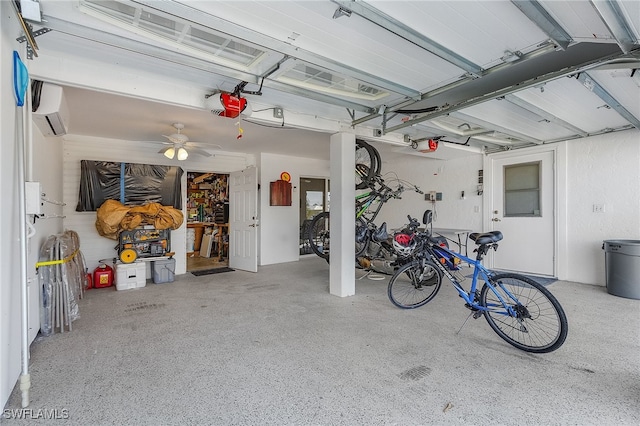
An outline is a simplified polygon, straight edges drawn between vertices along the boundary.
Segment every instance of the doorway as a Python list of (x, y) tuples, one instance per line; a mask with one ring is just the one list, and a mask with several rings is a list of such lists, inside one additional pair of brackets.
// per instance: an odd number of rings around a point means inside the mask
[(187, 229), (186, 268), (187, 272), (219, 268), (228, 266), (228, 227), (229, 217), (228, 174), (196, 172), (187, 171), (187, 206), (186, 211)]
[(329, 183), (328, 179), (320, 178), (300, 177), (300, 210), (299, 217), (300, 221), (299, 225), (300, 229), (300, 255), (312, 254), (312, 251), (307, 240), (307, 232), (308, 226), (314, 216), (321, 212), (329, 210), (329, 194), (328, 187)]
[(555, 150), (545, 150), (534, 153), (497, 155), (490, 158), (487, 165), (489, 174), (488, 185), (486, 193), (488, 197), (488, 229), (501, 231), (504, 237), (500, 244), (500, 248), (492, 257), (492, 267), (497, 269), (544, 276), (556, 276), (557, 243), (556, 220), (556, 201)]

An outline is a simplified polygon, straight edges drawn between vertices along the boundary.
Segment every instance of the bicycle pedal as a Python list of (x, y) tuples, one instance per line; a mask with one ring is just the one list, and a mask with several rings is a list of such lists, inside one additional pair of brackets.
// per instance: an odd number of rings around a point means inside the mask
[(476, 319), (478, 319), (481, 315), (482, 317), (482, 312), (478, 310), (476, 310), (473, 314), (473, 318)]

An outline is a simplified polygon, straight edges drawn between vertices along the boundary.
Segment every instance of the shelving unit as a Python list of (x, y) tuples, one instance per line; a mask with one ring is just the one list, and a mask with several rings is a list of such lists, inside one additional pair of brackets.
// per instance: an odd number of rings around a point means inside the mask
[(210, 221), (211, 222), (215, 221), (215, 205), (228, 203), (228, 174), (202, 173), (188, 172), (187, 181), (187, 202), (188, 220), (194, 220), (200, 222)]
[[(198, 269), (213, 267), (226, 266), (228, 262), (228, 214), (229, 210), (228, 189), (229, 174), (187, 172), (187, 226), (193, 233), (193, 251), (189, 250), (187, 254), (187, 270), (191, 267)], [(213, 231), (217, 231), (210, 239), (206, 237)], [(209, 253), (208, 246), (212, 240), (211, 250)]]

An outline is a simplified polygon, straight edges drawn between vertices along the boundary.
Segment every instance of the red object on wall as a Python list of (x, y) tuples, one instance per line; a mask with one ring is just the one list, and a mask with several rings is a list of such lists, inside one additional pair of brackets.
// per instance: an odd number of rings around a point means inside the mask
[(113, 269), (109, 266), (104, 264), (100, 264), (94, 271), (93, 280), (93, 284), (94, 288), (100, 288), (109, 287), (113, 285), (114, 279), (113, 281), (114, 275)]

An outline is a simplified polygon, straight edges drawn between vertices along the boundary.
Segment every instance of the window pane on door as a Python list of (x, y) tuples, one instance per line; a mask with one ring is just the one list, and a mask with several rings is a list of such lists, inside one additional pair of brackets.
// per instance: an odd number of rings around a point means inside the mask
[(534, 217), (541, 216), (540, 205), (540, 162), (530, 163), (504, 166), (504, 211), (506, 217)]
[(311, 219), (317, 214), (324, 211), (324, 191), (306, 191), (306, 219)]

